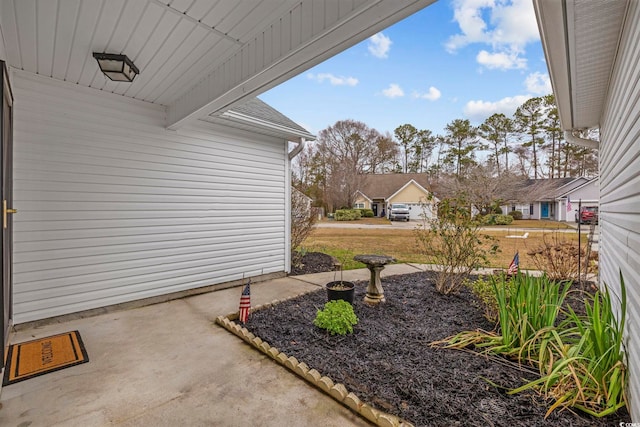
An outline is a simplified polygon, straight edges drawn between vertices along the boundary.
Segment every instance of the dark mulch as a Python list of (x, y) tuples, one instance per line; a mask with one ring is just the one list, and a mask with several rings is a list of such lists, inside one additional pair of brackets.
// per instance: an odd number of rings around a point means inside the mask
[(330, 255), (319, 252), (308, 252), (302, 256), (299, 262), (294, 263), (291, 270), (290, 275), (299, 275), (323, 272), (333, 271), (336, 260)]
[(312, 324), (316, 311), (326, 303), (326, 292), (322, 290), (252, 313), (247, 325), (248, 329), (280, 350), (341, 383), (363, 400), (384, 411), (397, 415), (419, 426), (609, 426), (631, 421), (626, 411), (604, 419), (596, 419), (566, 411), (553, 413), (547, 420), (543, 418), (549, 403), (531, 392), (508, 396), (506, 391), (536, 377), (499, 357), (487, 358), (470, 352), (433, 347), (429, 344), (464, 330), (493, 329), (482, 314), (473, 295), (466, 289), (458, 295), (443, 296), (435, 291), (431, 273), (417, 273), (384, 278), (386, 302), (375, 308), (362, 303), (366, 282), (357, 282), (354, 308), (360, 321), (352, 334), (344, 337), (330, 336)]

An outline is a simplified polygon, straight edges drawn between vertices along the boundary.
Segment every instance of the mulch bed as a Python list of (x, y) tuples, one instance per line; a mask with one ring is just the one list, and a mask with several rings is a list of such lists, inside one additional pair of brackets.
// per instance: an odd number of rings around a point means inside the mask
[(337, 260), (330, 255), (319, 252), (308, 252), (301, 257), (300, 261), (293, 264), (290, 274), (291, 276), (299, 275), (317, 273), (322, 272), (333, 271)]
[(320, 290), (252, 313), (246, 328), (280, 350), (346, 386), (361, 399), (383, 411), (396, 415), (418, 426), (608, 426), (631, 421), (625, 410), (613, 416), (599, 419), (569, 411), (555, 412), (545, 419), (544, 415), (550, 402), (531, 392), (508, 396), (507, 391), (537, 376), (499, 357), (488, 358), (471, 352), (433, 347), (429, 344), (465, 330), (491, 329), (495, 326), (485, 319), (474, 295), (465, 289), (458, 295), (443, 296), (435, 291), (432, 272), (386, 277), (383, 282), (387, 302), (373, 308), (362, 301), (367, 283), (356, 281), (355, 311), (360, 320), (351, 336), (330, 336), (312, 323), (317, 311), (326, 303), (326, 291)]

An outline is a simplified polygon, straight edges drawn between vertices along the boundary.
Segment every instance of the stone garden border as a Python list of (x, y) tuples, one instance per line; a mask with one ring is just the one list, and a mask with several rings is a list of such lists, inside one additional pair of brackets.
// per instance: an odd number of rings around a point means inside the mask
[[(298, 361), (295, 357), (287, 355), (247, 330), (246, 328), (235, 322), (240, 315), (237, 311), (224, 316), (218, 316), (215, 322), (237, 336), (281, 365), (290, 370), (337, 401), (376, 425), (382, 427), (415, 427), (411, 423), (396, 416), (381, 411), (363, 402), (353, 393), (348, 391), (343, 384), (334, 382), (331, 378), (324, 376), (315, 369), (309, 367), (306, 363)], [(251, 312), (271, 307), (279, 303), (317, 291), (312, 290), (292, 297), (281, 300), (277, 300), (251, 308)]]

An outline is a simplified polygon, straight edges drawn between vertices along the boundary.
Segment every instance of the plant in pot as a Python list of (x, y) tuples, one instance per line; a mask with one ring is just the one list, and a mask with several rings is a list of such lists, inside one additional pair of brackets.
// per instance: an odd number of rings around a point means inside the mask
[[(343, 300), (353, 304), (355, 289), (355, 284), (352, 282), (343, 280), (343, 271), (342, 267), (343, 263), (342, 260), (334, 271), (334, 280), (326, 284), (328, 301), (339, 300)], [(340, 275), (340, 280), (336, 280), (336, 275), (339, 269)]]

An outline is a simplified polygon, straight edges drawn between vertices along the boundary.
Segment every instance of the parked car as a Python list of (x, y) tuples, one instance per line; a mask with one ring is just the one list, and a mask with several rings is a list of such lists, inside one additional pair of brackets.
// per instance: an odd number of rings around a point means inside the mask
[(393, 221), (396, 220), (402, 220), (409, 221), (410, 217), (409, 207), (405, 204), (392, 204), (389, 210), (389, 220)]
[(576, 209), (575, 218), (575, 222), (578, 223), (578, 222), (582, 224), (586, 223), (590, 223), (594, 220), (597, 225), (599, 217), (598, 212), (599, 208), (596, 206), (583, 206), (579, 213)]

